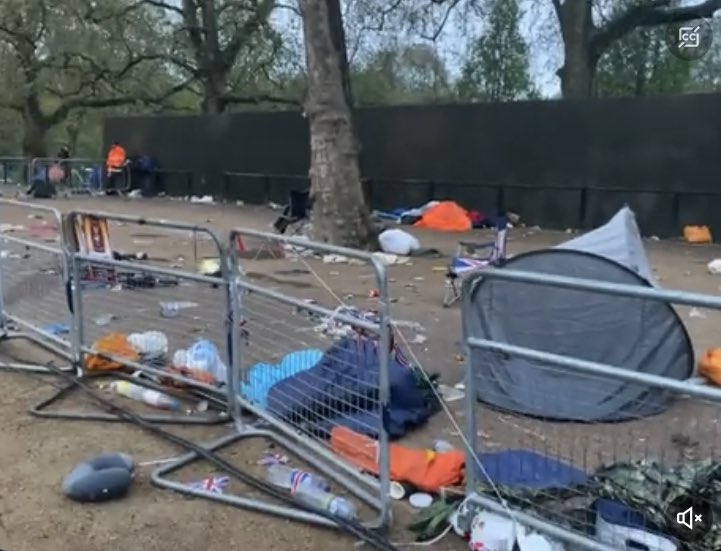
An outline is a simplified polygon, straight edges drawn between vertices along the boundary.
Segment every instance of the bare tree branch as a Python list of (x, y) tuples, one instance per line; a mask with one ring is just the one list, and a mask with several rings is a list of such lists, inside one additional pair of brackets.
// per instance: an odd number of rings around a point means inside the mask
[(140, 3), (145, 4), (159, 8), (171, 12), (175, 13), (182, 16), (184, 15), (184, 9), (176, 5), (170, 4), (161, 0), (141, 0)]
[(655, 0), (650, 2), (632, 7), (602, 27), (596, 29), (591, 38), (591, 50), (594, 56), (600, 57), (613, 43), (639, 27), (651, 27), (713, 17), (716, 11), (721, 10), (721, 0), (705, 0), (695, 5), (678, 7), (670, 7), (670, 0)]
[[(433, 34), (429, 36), (427, 35), (423, 35), (423, 38), (430, 40), (434, 42), (436, 41), (444, 29), (447, 22), (454, 8), (459, 4), (460, 4), (461, 0), (450, 0), (449, 4), (445, 11), (440, 24), (436, 28)], [(433, 3), (437, 4), (441, 4), (445, 3), (444, 0), (433, 0)]]
[(260, 0), (260, 2), (255, 2), (253, 13), (249, 19), (244, 22), (236, 32), (234, 37), (229, 42), (222, 53), (223, 61), (229, 69), (235, 61), (241, 49), (254, 35), (257, 31), (268, 19), (275, 6), (275, 0)]

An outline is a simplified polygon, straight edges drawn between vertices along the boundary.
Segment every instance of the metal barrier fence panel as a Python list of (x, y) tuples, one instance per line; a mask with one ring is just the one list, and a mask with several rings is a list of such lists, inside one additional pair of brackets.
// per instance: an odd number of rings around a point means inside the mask
[[(72, 298), (75, 341), (73, 347), (78, 374), (84, 377), (120, 377), (119, 371), (132, 371), (143, 376), (132, 381), (147, 387), (157, 388), (157, 384), (166, 384), (165, 391), (181, 398), (179, 407), (170, 414), (159, 415), (142, 412), (148, 421), (195, 424), (218, 423), (228, 421), (224, 384), (227, 376), (229, 361), (226, 317), (228, 288), (222, 268), (225, 264), (221, 242), (210, 229), (181, 223), (86, 211), (73, 211), (67, 215), (66, 228), (74, 251), (71, 255)], [(90, 414), (84, 410), (54, 411), (44, 409), (62, 396), (54, 396), (33, 410), (37, 414), (68, 419), (118, 420), (115, 416), (107, 414)], [(200, 274), (202, 257), (217, 265), (214, 273)]]
[[(362, 507), (361, 518), (369, 526), (384, 526), (389, 518), (389, 492), (388, 435), (383, 419), (389, 403), (389, 358), (392, 353), (385, 268), (372, 254), (239, 227), (231, 232), (229, 246), (231, 253), (231, 301), (233, 372), (228, 392), (239, 433), (212, 444), (219, 449), (243, 439), (271, 438), (302, 463), (298, 468), (319, 471), (323, 477), (335, 483), (335, 489), (353, 496)], [(345, 278), (362, 278), (363, 286), (375, 286), (378, 295), (370, 300), (365, 293), (363, 304), (348, 305), (351, 299), (322, 279), (330, 261), (344, 261)], [(287, 508), (279, 511), (275, 505), (257, 499), (227, 494), (221, 497), (206, 494), (207, 498), (321, 524), (329, 524), (326, 519)], [(198, 459), (191, 455), (175, 464), (164, 466), (154, 476), (155, 483), (180, 491), (186, 490), (163, 477)], [(340, 456), (369, 456), (377, 466), (377, 477), (368, 475)], [(247, 423), (241, 412), (248, 412), (261, 421), (262, 428)], [(352, 438), (363, 432), (368, 438)], [(350, 426), (354, 432), (343, 432)]]
[[(108, 176), (105, 169), (104, 160), (76, 158), (62, 159), (48, 157), (50, 158), (33, 158), (30, 164), (28, 177), (31, 185), (37, 189), (42, 188), (50, 193), (65, 194), (69, 195), (76, 194), (87, 194), (103, 190), (107, 185)], [(118, 191), (127, 191), (130, 186), (130, 171), (128, 167), (124, 167), (120, 173), (120, 182), (116, 187)]]
[[(3, 338), (27, 340), (46, 349), (56, 355), (69, 359), (72, 323), (67, 297), (67, 249), (62, 228), (62, 219), (59, 211), (48, 207), (0, 198), (0, 320)], [(37, 366), (26, 366), (22, 369), (45, 373), (47, 369)]]
[(5, 157), (0, 157), (0, 181), (3, 185), (24, 186), (27, 184), (27, 175), (30, 159), (26, 157), (16, 156), (9, 156)]
[[(645, 316), (661, 302), (721, 310), (721, 298), (710, 295), (491, 267), (465, 283), (464, 321), (467, 349), (466, 387), (467, 491), (474, 512), (483, 509), (511, 519), (523, 526), (545, 534), (567, 548), (606, 551), (626, 549), (702, 551), (716, 549), (721, 545), (718, 500), (721, 460), (721, 432), (718, 427), (721, 390), (701, 383), (696, 378), (680, 379), (628, 369), (628, 365), (610, 365), (569, 355), (568, 339), (594, 338), (595, 334), (614, 330), (601, 320), (598, 326), (578, 327), (532, 348), (527, 342), (494, 341), (493, 331), (469, 321), (478, 307), (471, 298), (475, 288), (489, 281), (502, 283), (519, 300), (530, 300), (528, 288), (554, 289), (554, 301), (566, 294), (568, 305), (578, 304), (579, 291), (604, 301), (632, 300)], [(609, 403), (622, 394), (627, 397), (623, 418), (600, 417), (593, 413), (599, 403)], [(576, 414), (563, 418), (519, 413), (551, 403), (558, 410), (574, 410)], [(504, 389), (515, 387), (524, 400), (512, 409), (497, 407)], [(493, 308), (507, 304), (499, 295), (500, 285), (489, 290)], [(517, 366), (513, 373), (487, 367)], [(500, 309), (488, 315), (504, 317), (513, 314)], [(618, 318), (617, 324), (626, 328), (629, 319)], [(576, 392), (568, 392), (570, 377)]]

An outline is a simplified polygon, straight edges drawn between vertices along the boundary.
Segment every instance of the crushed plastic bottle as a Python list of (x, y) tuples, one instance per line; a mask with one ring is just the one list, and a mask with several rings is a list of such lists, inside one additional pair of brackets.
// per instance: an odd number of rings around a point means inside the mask
[(126, 381), (116, 381), (110, 384), (110, 389), (117, 394), (132, 399), (142, 402), (146, 404), (160, 409), (173, 410), (180, 410), (182, 406), (180, 402), (167, 394)]
[(347, 520), (355, 520), (357, 517), (357, 510), (354, 504), (344, 498), (323, 490), (309, 486), (301, 486), (294, 494), (298, 500), (320, 510), (324, 510), (337, 517)]
[(330, 492), (330, 485), (322, 478), (307, 472), (292, 468), (279, 464), (271, 464), (267, 470), (267, 478), (269, 482), (278, 487), (288, 489), (292, 495), (304, 503), (318, 509), (324, 510), (335, 516), (348, 520), (355, 520), (357, 516), (357, 509), (351, 502)]
[(323, 478), (301, 470), (292, 468), (279, 463), (272, 463), (267, 469), (267, 481), (280, 488), (288, 489), (292, 493), (296, 493), (301, 486), (312, 487), (327, 492), (330, 488), (330, 484)]

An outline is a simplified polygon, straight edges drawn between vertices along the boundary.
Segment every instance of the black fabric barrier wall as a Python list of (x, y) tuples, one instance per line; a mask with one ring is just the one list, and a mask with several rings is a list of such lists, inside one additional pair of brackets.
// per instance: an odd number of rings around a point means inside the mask
[[(721, 93), (637, 99), (526, 102), (506, 104), (388, 107), (358, 110), (356, 117), (366, 195), (372, 208), (384, 209), (418, 205), (431, 199), (450, 199), (487, 213), (503, 208), (519, 213), (527, 223), (555, 229), (592, 227), (606, 220), (625, 202), (635, 209), (644, 235), (678, 236), (684, 223), (709, 224), (717, 235), (721, 235), (721, 155)], [(132, 153), (154, 154), (173, 173), (166, 187), (169, 195), (209, 194), (250, 203), (285, 202), (289, 190), (307, 187), (309, 156), (307, 121), (297, 112), (249, 113), (210, 116), (109, 118), (105, 125), (105, 143), (117, 138)]]

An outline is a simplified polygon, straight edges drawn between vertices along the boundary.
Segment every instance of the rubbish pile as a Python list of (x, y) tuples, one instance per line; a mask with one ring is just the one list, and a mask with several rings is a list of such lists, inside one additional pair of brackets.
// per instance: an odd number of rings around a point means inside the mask
[(377, 219), (389, 221), (403, 225), (411, 225), (418, 228), (450, 232), (463, 232), (479, 228), (492, 228), (497, 226), (497, 220), (498, 216), (504, 216), (514, 225), (519, 223), (520, 217), (514, 213), (499, 213), (495, 215), (488, 215), (478, 210), (467, 210), (454, 201), (430, 201), (424, 205), (414, 208), (399, 208), (388, 211), (374, 211), (373, 214)]
[[(176, 350), (170, 362), (168, 356), (168, 340), (166, 335), (159, 331), (140, 332), (127, 335), (117, 332), (108, 332), (93, 343), (92, 352), (85, 356), (84, 366), (88, 371), (110, 373), (116, 371), (129, 371), (128, 364), (137, 363), (154, 367), (165, 371), (169, 374), (174, 373), (204, 383), (220, 387), (227, 382), (227, 368), (221, 358), (217, 348), (213, 343), (205, 339), (198, 339), (186, 349)], [(119, 384), (111, 388), (118, 393), (163, 409), (175, 409), (171, 401), (136, 390), (134, 385)], [(170, 386), (176, 386), (175, 379), (159, 377), (156, 382)]]

